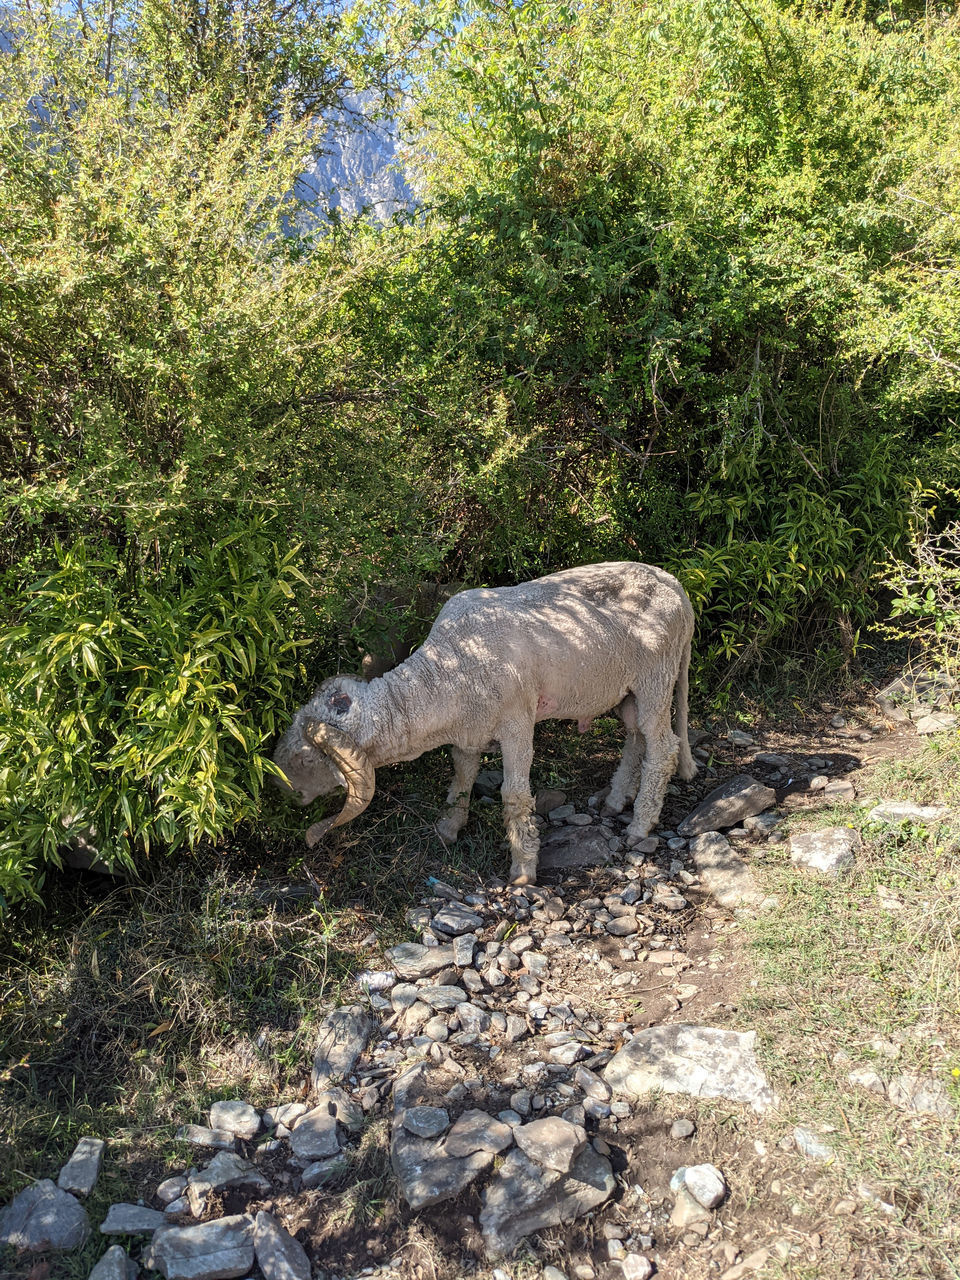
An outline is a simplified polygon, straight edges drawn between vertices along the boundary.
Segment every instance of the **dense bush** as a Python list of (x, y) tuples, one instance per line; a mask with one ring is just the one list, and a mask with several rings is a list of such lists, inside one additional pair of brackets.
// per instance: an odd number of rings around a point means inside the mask
[[(326, 661), (353, 665), (376, 624), (362, 605), (371, 584), (426, 578), (505, 582), (588, 559), (634, 557), (666, 564), (683, 578), (700, 613), (697, 665), (705, 694), (751, 662), (855, 644), (858, 626), (872, 617), (877, 566), (907, 550), (918, 512), (937, 498), (954, 515), (960, 394), (960, 19), (949, 9), (737, 0), (579, 3), (434, 0), (105, 1), (14, 6), (0, 63), (0, 378), (4, 394), (0, 594), (5, 679), (0, 714), (3, 890), (14, 897), (35, 883), (69, 829), (91, 823), (109, 857), (216, 836), (255, 811), (270, 728)], [(422, 205), (386, 226), (302, 207), (295, 178), (324, 135), (323, 115), (356, 87), (395, 102)]]
[(247, 522), (206, 549), (185, 553), (175, 572), (163, 569), (131, 581), (123, 557), (106, 541), (96, 548), (89, 538), (69, 548), (53, 547), (56, 571), (23, 591), (19, 624), (7, 633), (0, 660), (0, 892), (15, 897), (29, 890), (30, 877), (72, 840), (81, 842), (109, 864), (130, 863), (134, 852), (159, 846), (171, 852), (223, 831), (256, 812), (266, 772), (273, 766), (263, 758), (278, 729), (276, 712), (299, 677), (289, 609), (295, 579), (294, 552), (281, 553), (269, 522)]

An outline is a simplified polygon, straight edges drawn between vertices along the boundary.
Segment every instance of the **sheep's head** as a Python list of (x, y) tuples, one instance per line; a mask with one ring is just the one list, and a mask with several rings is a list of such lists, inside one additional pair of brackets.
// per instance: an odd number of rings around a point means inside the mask
[(328, 681), (311, 701), (297, 712), (292, 725), (283, 736), (274, 754), (274, 760), (285, 776), (276, 780), (281, 790), (303, 807), (343, 786), (347, 791), (347, 798), (340, 813), (310, 827), (307, 833), (307, 842), (312, 848), (328, 830), (351, 820), (365, 810), (374, 795), (375, 775), (369, 759), (350, 734), (335, 721), (348, 719), (353, 700), (340, 681)]

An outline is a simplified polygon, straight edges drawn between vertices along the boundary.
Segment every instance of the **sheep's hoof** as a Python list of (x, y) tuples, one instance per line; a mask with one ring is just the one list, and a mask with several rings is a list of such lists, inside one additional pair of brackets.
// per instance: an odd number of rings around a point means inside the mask
[(437, 822), (435, 829), (440, 839), (446, 843), (456, 843), (461, 829), (461, 824), (450, 818), (444, 818)]
[(601, 809), (601, 815), (605, 817), (615, 816), (623, 811), (626, 801), (622, 803), (611, 802), (609, 798), (603, 802)]
[(531, 885), (536, 883), (536, 867), (530, 868), (520, 864), (516, 864), (510, 868), (509, 883), (516, 886)]
[(625, 837), (628, 849), (633, 848), (642, 841), (648, 837), (651, 824), (646, 826), (640, 827), (635, 829), (631, 827), (627, 829)]

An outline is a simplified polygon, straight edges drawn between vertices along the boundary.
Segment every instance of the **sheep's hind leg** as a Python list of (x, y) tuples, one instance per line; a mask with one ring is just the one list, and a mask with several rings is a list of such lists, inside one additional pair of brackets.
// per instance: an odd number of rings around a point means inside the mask
[(617, 714), (625, 726), (626, 736), (621, 759), (611, 781), (609, 792), (603, 803), (603, 814), (608, 815), (620, 813), (637, 795), (637, 777), (645, 748), (643, 736), (640, 730), (637, 704), (633, 694), (627, 694), (617, 709)]
[(516, 884), (534, 884), (536, 880), (540, 841), (537, 827), (533, 820), (535, 804), (530, 788), (530, 772), (533, 756), (533, 732), (531, 726), (516, 726), (512, 732), (501, 736), (504, 777), (502, 788), (502, 795), (506, 832), (511, 854), (510, 882)]
[(675, 770), (679, 746), (678, 738), (672, 731), (670, 725), (670, 706), (655, 720), (644, 724), (643, 731), (646, 742), (646, 753), (642, 767), (639, 791), (634, 805), (633, 818), (626, 832), (627, 843), (632, 846), (647, 837), (659, 818), (667, 785)]
[(451, 747), (451, 753), (454, 765), (454, 777), (447, 796), (447, 810), (436, 825), (437, 834), (447, 843), (455, 842), (468, 819), (470, 798), (479, 767), (481, 757), (479, 752), (468, 752), (456, 747)]

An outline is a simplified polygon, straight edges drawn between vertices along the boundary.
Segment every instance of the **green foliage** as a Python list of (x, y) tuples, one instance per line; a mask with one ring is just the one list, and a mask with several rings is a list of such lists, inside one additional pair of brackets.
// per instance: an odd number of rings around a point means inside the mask
[(89, 543), (56, 549), (56, 572), (23, 590), (21, 622), (6, 635), (0, 660), (0, 890), (11, 897), (24, 893), (71, 839), (81, 838), (109, 865), (132, 863), (132, 854), (159, 844), (171, 852), (225, 832), (256, 813), (265, 775), (272, 767), (264, 755), (279, 726), (277, 714), (297, 676), (296, 643), (288, 637), (288, 609), (297, 577), (293, 553), (277, 551), (270, 525), (257, 521), (221, 538), (209, 549), (186, 556), (173, 572), (160, 570), (132, 591), (124, 561), (107, 543), (95, 555)]
[(928, 527), (921, 527), (914, 536), (907, 558), (891, 560), (881, 573), (882, 584), (893, 594), (889, 618), (884, 629), (892, 638), (908, 642), (915, 650), (914, 656), (934, 662), (952, 673), (956, 672), (960, 655), (960, 523), (954, 521), (938, 532)]

